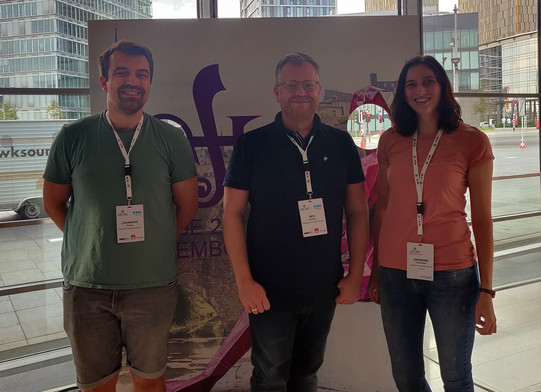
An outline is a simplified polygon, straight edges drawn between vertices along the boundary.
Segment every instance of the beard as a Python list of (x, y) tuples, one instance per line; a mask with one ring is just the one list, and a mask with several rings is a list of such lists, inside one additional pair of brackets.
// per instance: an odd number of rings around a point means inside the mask
[[(126, 86), (122, 86), (117, 93), (117, 107), (119, 111), (125, 114), (131, 115), (136, 113), (143, 108), (146, 101), (146, 92), (143, 88), (137, 87)], [(123, 92), (126, 90), (135, 90), (139, 92), (139, 94), (134, 96), (128, 95)]]
[(144, 104), (142, 99), (138, 99), (140, 100), (119, 100), (118, 108), (120, 112), (124, 113), (129, 115), (137, 113), (139, 110), (143, 108)]
[(304, 105), (301, 107), (295, 105), (295, 100), (290, 100), (286, 106), (282, 107), (282, 112), (284, 112), (292, 119), (299, 121), (304, 121), (312, 119), (316, 111), (317, 111), (318, 103), (313, 100), (308, 100), (309, 102), (304, 101)]

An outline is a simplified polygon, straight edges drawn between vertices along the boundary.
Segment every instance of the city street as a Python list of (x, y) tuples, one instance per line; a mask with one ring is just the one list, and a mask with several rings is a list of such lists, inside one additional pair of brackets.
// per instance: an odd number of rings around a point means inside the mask
[[(507, 128), (499, 128), (490, 131), (486, 131), (491, 143), (495, 157), (494, 166), (494, 177), (524, 174), (539, 173), (540, 167), (539, 133), (537, 129), (533, 128), (529, 128), (522, 132), (519, 128), (514, 132)], [(520, 148), (521, 144), (521, 139), (524, 139), (525, 148)]]
[[(508, 128), (497, 128), (484, 131), (490, 139), (495, 157), (494, 166), (494, 177), (506, 176), (524, 174), (539, 173), (540, 169), (539, 131), (535, 128), (528, 128), (523, 131), (517, 128), (515, 132)], [(377, 144), (379, 140), (379, 134), (376, 132), (370, 136), (370, 141), (367, 141), (365, 148), (370, 149), (377, 148)], [(361, 138), (353, 137), (357, 146), (361, 146)], [(524, 141), (525, 148), (520, 148), (522, 138)]]

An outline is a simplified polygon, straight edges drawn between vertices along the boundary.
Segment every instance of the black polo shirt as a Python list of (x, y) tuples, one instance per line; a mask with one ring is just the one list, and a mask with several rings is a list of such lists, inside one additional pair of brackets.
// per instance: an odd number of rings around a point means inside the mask
[(247, 249), (252, 276), (272, 295), (309, 295), (335, 290), (336, 285), (343, 275), (341, 260), (341, 245), (343, 210), (347, 185), (364, 181), (360, 159), (352, 139), (347, 132), (322, 124), (319, 116), (315, 115), (311, 133), (314, 137), (308, 149), (308, 153), (314, 198), (323, 198), (328, 231), (327, 235), (303, 238), (298, 206), (298, 201), (307, 199), (302, 157), (298, 149), (287, 136), (288, 130), (283, 126), (281, 113), (278, 113), (274, 122), (242, 135), (237, 141), (225, 176), (224, 185), (230, 187), (249, 191), (250, 208), (247, 231)]

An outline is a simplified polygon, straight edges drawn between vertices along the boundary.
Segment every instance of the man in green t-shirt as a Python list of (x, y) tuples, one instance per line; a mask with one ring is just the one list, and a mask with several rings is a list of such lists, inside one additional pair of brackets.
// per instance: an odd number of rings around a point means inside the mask
[(107, 93), (107, 110), (64, 126), (53, 142), (44, 175), (44, 205), (47, 213), (64, 234), (62, 252), (62, 268), (64, 279), (64, 327), (70, 339), (77, 375), (77, 383), (82, 390), (114, 391), (122, 360), (122, 347), (126, 347), (126, 363), (130, 371), (134, 391), (165, 391), (166, 343), (177, 300), (177, 267), (175, 253), (176, 239), (196, 214), (198, 201), (197, 178), (192, 150), (183, 131), (142, 112), (148, 98), (154, 70), (152, 54), (146, 47), (130, 41), (119, 41), (104, 52), (99, 59), (101, 88)]

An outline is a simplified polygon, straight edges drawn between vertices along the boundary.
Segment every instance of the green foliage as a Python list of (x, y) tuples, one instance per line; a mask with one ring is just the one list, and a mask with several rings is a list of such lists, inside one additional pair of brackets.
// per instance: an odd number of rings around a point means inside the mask
[(0, 120), (18, 120), (17, 112), (17, 108), (5, 103), (0, 105)]
[(58, 103), (54, 98), (53, 100), (51, 100), (50, 104), (46, 111), (47, 111), (47, 114), (48, 118), (53, 119), (63, 119), (64, 117), (64, 113), (62, 112)]
[(475, 114), (479, 114), (482, 119), (487, 119), (489, 112), (489, 103), (487, 99), (483, 97), (479, 99), (479, 100), (474, 106), (474, 112)]

